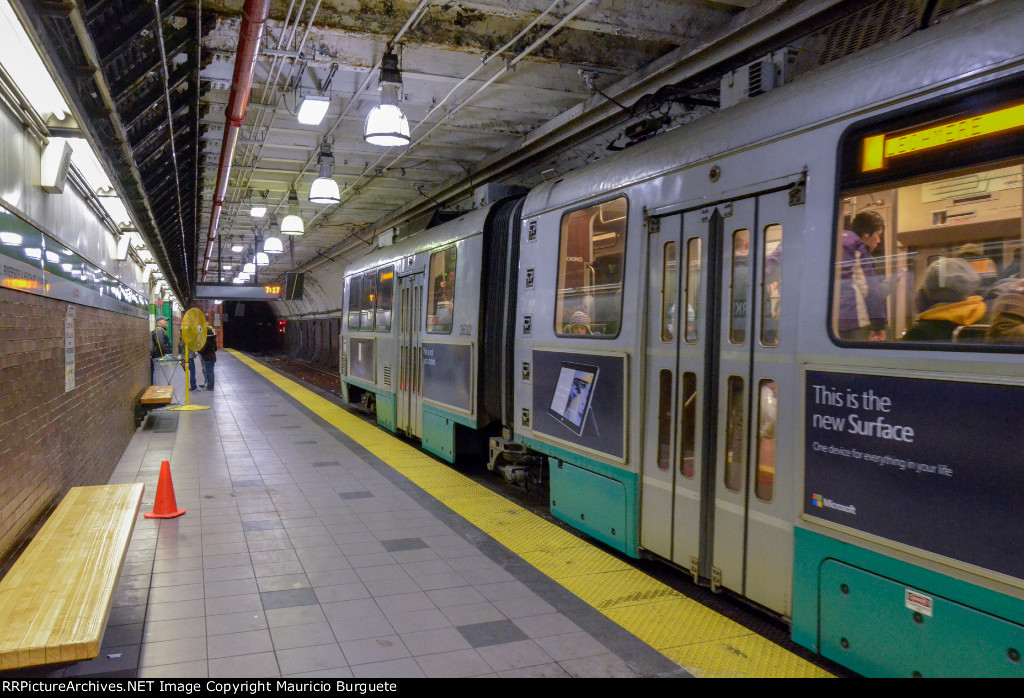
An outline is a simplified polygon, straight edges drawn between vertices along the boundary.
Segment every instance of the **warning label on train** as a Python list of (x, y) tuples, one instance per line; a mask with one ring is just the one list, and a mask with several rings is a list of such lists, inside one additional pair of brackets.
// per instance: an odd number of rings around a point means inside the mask
[(1024, 537), (1002, 533), (1013, 530), (1024, 508), (1024, 469), (1019, 456), (1024, 450), (1024, 387), (965, 382), (807, 371), (805, 389), (805, 462), (804, 513), (955, 559), (1017, 577), (1024, 577)]

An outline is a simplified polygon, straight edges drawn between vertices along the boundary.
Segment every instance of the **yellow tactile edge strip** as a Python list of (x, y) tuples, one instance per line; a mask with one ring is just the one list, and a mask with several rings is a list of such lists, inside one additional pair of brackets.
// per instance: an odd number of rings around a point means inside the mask
[(610, 555), (468, 479), (442, 463), (378, 429), (308, 389), (236, 351), (228, 350), (231, 354), (433, 496), (616, 623), (697, 677), (830, 677), (831, 674), (625, 564)]

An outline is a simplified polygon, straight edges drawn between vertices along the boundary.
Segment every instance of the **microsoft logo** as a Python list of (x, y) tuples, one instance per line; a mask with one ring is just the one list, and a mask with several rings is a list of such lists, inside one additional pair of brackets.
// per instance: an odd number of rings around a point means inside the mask
[(854, 515), (856, 515), (856, 507), (853, 505), (845, 505), (837, 503), (819, 494), (815, 493), (812, 496), (812, 505), (819, 508), (827, 508)]

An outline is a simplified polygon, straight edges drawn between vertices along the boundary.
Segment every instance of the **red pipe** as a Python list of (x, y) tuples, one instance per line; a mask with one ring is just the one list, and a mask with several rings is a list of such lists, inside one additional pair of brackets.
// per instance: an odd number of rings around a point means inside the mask
[(202, 269), (202, 280), (205, 281), (211, 259), (213, 246), (228, 184), (234, 150), (245, 115), (253, 81), (253, 77), (266, 22), (269, 15), (271, 0), (246, 0), (242, 13), (242, 20), (230, 94), (225, 113), (226, 117), (219, 167), (214, 193), (208, 236)]

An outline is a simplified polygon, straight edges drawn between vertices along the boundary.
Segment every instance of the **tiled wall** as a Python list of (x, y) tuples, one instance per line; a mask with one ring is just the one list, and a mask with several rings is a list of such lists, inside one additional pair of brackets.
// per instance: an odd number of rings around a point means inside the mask
[(134, 432), (134, 404), (150, 382), (149, 335), (146, 319), (76, 305), (75, 334), (76, 388), (65, 393), (64, 321), (69, 304), (0, 287), (0, 571), (4, 570), (40, 518), (56, 505), (71, 486), (105, 484)]

